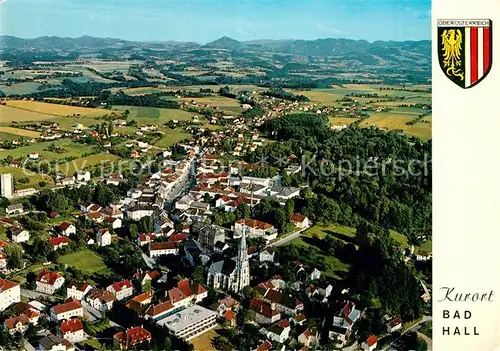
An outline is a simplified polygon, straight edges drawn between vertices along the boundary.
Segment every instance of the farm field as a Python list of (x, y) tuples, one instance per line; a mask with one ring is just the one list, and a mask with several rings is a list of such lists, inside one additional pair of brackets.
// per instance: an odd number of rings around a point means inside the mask
[(0, 85), (0, 90), (4, 92), (7, 96), (19, 94), (20, 95), (33, 93), (38, 91), (38, 87), (42, 85), (41, 84), (36, 82), (24, 82), (20, 83), (13, 83), (9, 86), (5, 85)]
[[(74, 143), (68, 139), (58, 139), (60, 140), (50, 141), (42, 143), (38, 143), (14, 149), (0, 151), (0, 158), (11, 156), (15, 159), (28, 157), (30, 153), (35, 152), (39, 153), (40, 159), (49, 159), (47, 160), (59, 159), (67, 157), (80, 157), (84, 154), (92, 151), (92, 147), (88, 145)], [(64, 152), (60, 153), (45, 150), (52, 144), (62, 148)]]
[[(7, 104), (7, 107), (15, 108), (20, 110), (24, 110), (32, 112), (46, 115), (59, 116), (65, 116), (78, 115), (95, 117), (104, 115), (109, 113), (109, 111), (102, 109), (97, 109), (91, 108), (70, 106), (40, 102), (24, 100), (8, 100), (4, 102)], [(18, 121), (20, 120), (14, 117), (13, 121)], [(2, 123), (7, 121), (2, 119)], [(37, 119), (41, 121), (41, 118)]]
[(409, 122), (418, 116), (418, 115), (401, 114), (390, 112), (382, 112), (372, 113), (369, 118), (361, 122), (360, 125), (361, 127), (376, 126), (380, 128), (387, 129), (400, 129), (404, 130), (408, 127), (405, 123)]
[(238, 114), (243, 112), (243, 110), (240, 106), (240, 104), (238, 100), (233, 99), (221, 96), (208, 96), (210, 97), (194, 98), (183, 98), (179, 100), (189, 102), (194, 101), (198, 104), (204, 104), (208, 105), (213, 108), (217, 107), (222, 110), (226, 111), (230, 113), (236, 113)]
[(193, 114), (189, 112), (178, 109), (171, 109), (150, 107), (126, 106), (114, 106), (115, 110), (122, 112), (128, 109), (130, 113), (128, 119), (130, 120), (132, 119), (137, 121), (138, 126), (146, 125), (151, 124), (162, 124), (166, 123), (171, 120), (188, 121), (192, 119)]
[(7, 127), (0, 127), (0, 133), (3, 133), (13, 135), (14, 137), (19, 136), (23, 137), (36, 138), (40, 136), (39, 132), (27, 130), (19, 128)]
[(72, 266), (80, 270), (85, 274), (103, 273), (107, 272), (107, 267), (104, 263), (103, 259), (97, 254), (95, 252), (88, 249), (75, 252), (60, 257), (60, 262), (69, 266)]
[[(39, 182), (43, 181), (49, 186), (54, 184), (53, 180), (50, 176), (43, 174), (36, 173), (31, 171), (19, 168), (7, 167), (0, 167), (0, 174), (10, 173), (14, 175), (15, 190), (28, 188), (32, 188), (41, 189)], [(29, 181), (26, 183), (19, 183), (19, 179), (24, 178)]]
[(171, 130), (173, 131), (169, 131), (165, 132), (164, 136), (157, 141), (156, 141), (154, 145), (161, 148), (166, 148), (171, 146), (187, 138), (191, 138), (191, 134), (181, 131), (175, 130)]
[(330, 125), (335, 126), (349, 125), (357, 121), (357, 118), (339, 117), (329, 117), (329, 119)]
[(56, 165), (57, 172), (68, 175), (71, 175), (78, 171), (83, 170), (88, 170), (93, 167), (102, 164), (104, 167), (111, 162), (116, 161), (120, 158), (112, 154), (97, 154), (81, 158), (76, 159), (66, 163)]

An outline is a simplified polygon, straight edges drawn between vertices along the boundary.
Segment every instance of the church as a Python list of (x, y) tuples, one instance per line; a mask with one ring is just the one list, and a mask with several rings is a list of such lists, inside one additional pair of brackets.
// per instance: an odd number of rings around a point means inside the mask
[(238, 292), (250, 284), (250, 277), (248, 251), (246, 241), (246, 233), (243, 232), (239, 243), (237, 256), (232, 258), (224, 258), (224, 259), (212, 262), (212, 263), (208, 271), (207, 281), (207, 285), (215, 289), (233, 292)]

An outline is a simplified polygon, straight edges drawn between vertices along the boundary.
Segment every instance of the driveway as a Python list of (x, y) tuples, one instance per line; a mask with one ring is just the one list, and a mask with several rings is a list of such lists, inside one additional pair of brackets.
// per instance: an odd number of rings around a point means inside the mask
[(269, 244), (268, 246), (278, 246), (283, 245), (301, 236), (301, 234), (305, 231), (311, 227), (307, 227), (296, 232), (294, 232), (290, 234), (285, 237), (278, 240), (274, 242)]

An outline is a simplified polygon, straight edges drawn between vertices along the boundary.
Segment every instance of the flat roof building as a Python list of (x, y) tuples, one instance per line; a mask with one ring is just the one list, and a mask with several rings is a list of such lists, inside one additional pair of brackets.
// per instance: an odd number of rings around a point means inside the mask
[(217, 313), (203, 307), (196, 305), (194, 305), (178, 312), (158, 321), (157, 325), (166, 327), (170, 333), (178, 337), (187, 341), (192, 339), (212, 329), (216, 326), (216, 321)]

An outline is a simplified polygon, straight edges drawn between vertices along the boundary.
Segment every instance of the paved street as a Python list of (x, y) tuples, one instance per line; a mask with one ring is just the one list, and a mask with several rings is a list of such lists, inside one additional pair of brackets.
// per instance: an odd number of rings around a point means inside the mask
[(52, 300), (53, 301), (57, 300), (57, 298), (53, 296), (35, 291), (21, 288), (20, 291), (21, 296), (27, 297), (27, 298), (31, 299), (35, 299), (39, 297), (46, 297)]
[(278, 246), (283, 245), (301, 236), (302, 233), (306, 230), (310, 228), (311, 227), (307, 227), (296, 232), (290, 234), (285, 237), (278, 240), (274, 242), (269, 244), (268, 246)]
[[(415, 324), (403, 332), (400, 337), (405, 334), (411, 331), (417, 331), (420, 327), (423, 324), (431, 321), (433, 317), (429, 316), (424, 316), (422, 320), (419, 322)], [(390, 351), (395, 349), (391, 348), (396, 341), (400, 339), (398, 338), (392, 342), (383, 349), (380, 351)], [(432, 346), (432, 340), (429, 346), (429, 344), (426, 339), (429, 348), (430, 347), (429, 351), (431, 350)]]

